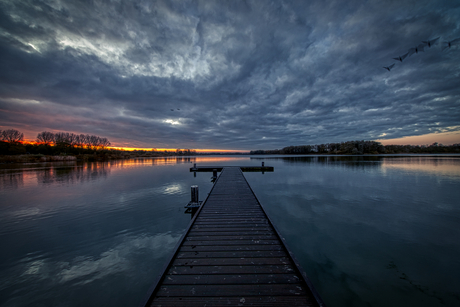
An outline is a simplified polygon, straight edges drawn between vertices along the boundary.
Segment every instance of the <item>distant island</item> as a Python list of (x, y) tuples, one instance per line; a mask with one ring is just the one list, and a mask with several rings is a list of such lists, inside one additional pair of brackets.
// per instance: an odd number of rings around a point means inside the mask
[(344, 155), (355, 155), (378, 154), (425, 154), (448, 153), (460, 153), (460, 144), (446, 145), (435, 143), (428, 145), (383, 145), (379, 142), (373, 141), (363, 141), (350, 141), (338, 143), (329, 143), (317, 145), (288, 146), (281, 149), (269, 150), (254, 150), (249, 153), (252, 155), (268, 154), (289, 155), (298, 154), (302, 155), (309, 154), (321, 154)]

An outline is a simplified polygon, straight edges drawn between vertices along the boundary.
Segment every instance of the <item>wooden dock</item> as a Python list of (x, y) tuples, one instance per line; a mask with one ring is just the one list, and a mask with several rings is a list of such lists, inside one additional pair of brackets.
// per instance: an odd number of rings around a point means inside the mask
[(144, 306), (325, 306), (304, 273), (284, 244), (283, 240), (270, 221), (246, 180), (240, 167), (224, 167), (208, 196), (193, 218), (186, 232), (178, 243), (176, 249), (162, 275), (157, 278), (156, 285)]

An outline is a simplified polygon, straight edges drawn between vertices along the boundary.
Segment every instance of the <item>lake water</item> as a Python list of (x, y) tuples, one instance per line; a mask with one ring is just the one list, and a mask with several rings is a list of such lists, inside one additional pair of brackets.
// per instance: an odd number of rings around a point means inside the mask
[(102, 163), (58, 163), (0, 166), (0, 306), (136, 306), (142, 302), (190, 221), (190, 215), (184, 213), (184, 205), (190, 200), (190, 185), (199, 184), (201, 201), (211, 189), (210, 173), (189, 173), (191, 165), (260, 165), (262, 161), (276, 169), (273, 173), (244, 173), (262, 204), (328, 306), (460, 306), (460, 155), (454, 156), (369, 156), (365, 157), (309, 156), (303, 157), (257, 156), (166, 158), (118, 161)]

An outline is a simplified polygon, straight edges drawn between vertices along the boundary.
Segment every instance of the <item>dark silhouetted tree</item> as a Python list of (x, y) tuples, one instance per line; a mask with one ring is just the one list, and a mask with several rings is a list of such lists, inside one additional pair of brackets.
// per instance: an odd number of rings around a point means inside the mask
[(1, 139), (10, 143), (19, 142), (23, 141), (24, 137), (23, 133), (22, 133), (17, 130), (13, 129), (10, 129), (2, 131), (1, 135)]
[(43, 131), (37, 135), (37, 139), (35, 140), (39, 143), (42, 143), (46, 145), (50, 145), (55, 142), (54, 141), (55, 136), (54, 133), (46, 131)]

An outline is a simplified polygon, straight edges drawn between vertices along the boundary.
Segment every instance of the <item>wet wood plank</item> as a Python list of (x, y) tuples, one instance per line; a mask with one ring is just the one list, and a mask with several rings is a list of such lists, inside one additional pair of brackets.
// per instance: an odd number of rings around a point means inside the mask
[(244, 240), (230, 241), (226, 240), (218, 241), (213, 240), (209, 241), (192, 241), (188, 240), (183, 242), (183, 246), (199, 246), (210, 245), (214, 246), (219, 245), (223, 246), (242, 245), (252, 245), (256, 244), (267, 245), (277, 245), (280, 243), (279, 240), (274, 239), (272, 240)]
[(288, 265), (249, 265), (245, 266), (241, 265), (237, 265), (235, 266), (172, 266), (167, 275), (185, 275), (190, 274), (195, 275), (197, 274), (208, 275), (219, 274), (217, 275), (228, 274), (281, 274), (294, 273), (295, 271), (292, 266)]
[(310, 303), (305, 300), (301, 300), (297, 297), (289, 296), (259, 296), (243, 297), (239, 296), (235, 297), (224, 297), (158, 297), (151, 306), (157, 307), (172, 306), (183, 306), (194, 307), (213, 306), (217, 307), (224, 306), (258, 306), (262, 307), (269, 306), (291, 306), (295, 307), (300, 306), (304, 307), (317, 306)]
[(220, 285), (162, 285), (157, 294), (157, 297), (166, 296), (170, 297), (175, 296), (209, 296), (213, 297), (218, 296), (235, 296), (236, 294), (239, 296), (254, 296), (269, 295), (274, 296), (281, 295), (302, 296), (306, 296), (307, 292), (305, 287), (300, 284), (266, 284), (244, 285), (224, 285), (226, 286)]
[(227, 265), (287, 265), (290, 263), (287, 257), (260, 258), (250, 258), (240, 257), (238, 258), (176, 258), (172, 265), (177, 266), (188, 266), (211, 265), (213, 266), (218, 265), (222, 266)]
[(252, 284), (300, 284), (301, 278), (295, 274), (287, 274), (282, 274), (209, 274), (205, 275), (201, 274), (189, 275), (168, 275), (163, 284), (166, 285), (227, 285), (231, 284), (235, 285)]
[(252, 251), (200, 251), (193, 250), (195, 251), (180, 251), (177, 256), (178, 259), (183, 258), (231, 258), (258, 258), (281, 257), (287, 257), (286, 252), (281, 250), (276, 251), (268, 250), (262, 251), (258, 250)]
[(185, 245), (181, 246), (179, 252), (200, 251), (230, 251), (228, 252), (235, 251), (263, 251), (267, 250), (270, 251), (274, 251), (285, 250), (281, 244), (261, 245), (256, 245), (250, 244), (252, 245), (223, 245), (219, 246), (211, 245), (202, 246), (190, 245)]

